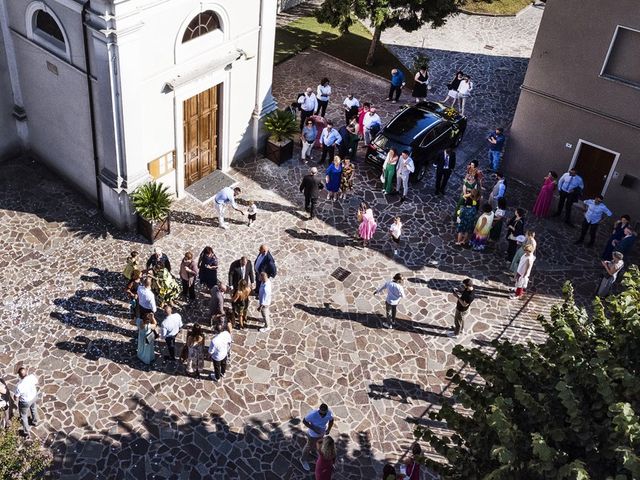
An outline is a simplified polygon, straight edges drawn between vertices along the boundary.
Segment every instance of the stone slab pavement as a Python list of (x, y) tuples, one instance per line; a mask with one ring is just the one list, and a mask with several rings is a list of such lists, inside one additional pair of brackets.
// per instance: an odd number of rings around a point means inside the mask
[[(256, 224), (248, 228), (238, 214), (231, 214), (229, 231), (218, 229), (213, 210), (186, 196), (173, 205), (172, 234), (158, 242), (176, 266), (187, 249), (197, 254), (206, 245), (214, 246), (223, 273), (241, 254), (254, 258), (260, 243), (268, 243), (280, 270), (275, 281), (274, 330), (261, 334), (253, 302), (249, 329), (236, 332), (228, 376), (220, 383), (186, 377), (182, 369), (160, 358), (149, 368), (135, 359), (135, 331), (129, 324), (121, 274), (128, 251), (138, 249), (145, 258), (151, 250), (137, 235), (119, 232), (105, 223), (95, 209), (41, 165), (25, 159), (2, 163), (0, 182), (0, 290), (0, 374), (14, 387), (16, 365), (28, 365), (41, 379), (41, 423), (34, 431), (54, 454), (53, 479), (97, 479), (277, 479), (310, 478), (298, 461), (305, 433), (300, 418), (321, 402), (327, 402), (336, 415), (335, 435), (339, 452), (336, 479), (376, 478), (385, 462), (401, 459), (412, 444), (412, 429), (452, 394), (444, 374), (450, 367), (472, 376), (450, 353), (456, 341), (446, 336), (452, 323), (454, 300), (449, 290), (469, 275), (478, 281), (478, 299), (471, 308), (467, 334), (457, 342), (486, 349), (486, 342), (495, 338), (539, 341), (544, 334), (535, 319), (557, 301), (564, 278), (574, 279), (579, 299), (587, 303), (598, 279), (596, 251), (570, 244), (577, 233), (554, 220), (529, 222), (539, 235), (539, 253), (530, 293), (525, 301), (509, 301), (503, 243), (484, 254), (454, 248), (452, 214), (461, 178), (453, 176), (447, 197), (434, 197), (432, 174), (411, 189), (408, 202), (402, 204), (380, 193), (379, 173), (358, 161), (354, 193), (344, 201), (320, 201), (317, 220), (306, 221), (298, 185), (308, 167), (294, 160), (279, 166), (261, 158), (236, 166), (230, 173), (243, 189), (243, 200), (254, 200), (260, 210)], [(333, 79), (340, 97), (348, 87), (358, 95), (375, 97), (385, 83), (313, 52), (277, 66), (273, 91), (280, 100), (326, 73)], [(399, 271), (406, 277), (407, 299), (400, 305), (398, 329), (380, 330), (384, 296), (373, 296), (373, 289)], [(371, 203), (380, 227), (369, 248), (362, 248), (355, 239), (357, 205), (361, 198)], [(405, 222), (404, 240), (398, 255), (393, 256), (385, 232), (395, 214)], [(187, 324), (205, 319), (209, 297), (202, 291), (196, 303), (179, 308)], [(508, 187), (510, 205), (532, 206), (536, 189), (514, 183)], [(460, 155), (483, 158), (483, 146), (466, 137)], [(343, 282), (330, 275), (340, 266), (351, 273)], [(384, 103), (385, 119), (397, 107)], [(186, 336), (183, 330), (177, 342), (181, 347)], [(303, 69), (316, 67), (315, 76)]]

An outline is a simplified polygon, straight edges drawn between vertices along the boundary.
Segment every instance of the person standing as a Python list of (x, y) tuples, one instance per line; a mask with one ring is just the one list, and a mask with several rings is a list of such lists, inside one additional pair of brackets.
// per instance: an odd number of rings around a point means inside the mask
[(625, 231), (630, 224), (631, 219), (629, 215), (625, 214), (620, 217), (620, 219), (615, 222), (612, 233), (609, 238), (606, 245), (601, 258), (604, 260), (612, 260), (612, 254), (614, 250), (616, 245), (625, 237)]
[(211, 288), (210, 293), (210, 313), (211, 325), (214, 325), (216, 321), (218, 321), (225, 316), (224, 303), (224, 296), (227, 291), (227, 287), (221, 282), (219, 282)]
[(364, 102), (361, 107), (358, 111), (358, 132), (360, 136), (364, 139), (364, 119), (367, 113), (369, 113), (371, 105), (369, 102)]
[(167, 271), (171, 272), (171, 265), (168, 256), (164, 253), (160, 247), (154, 247), (152, 254), (147, 261), (146, 266), (147, 269), (156, 269), (161, 264)]
[(143, 318), (138, 318), (134, 321), (138, 330), (137, 352), (137, 356), (139, 360), (148, 365), (155, 361), (155, 340), (158, 335), (156, 330), (157, 326), (157, 322), (153, 314), (154, 313), (146, 313)]
[[(464, 116), (466, 103), (468, 99), (471, 95), (473, 88), (473, 83), (469, 75), (463, 75), (463, 78), (460, 83), (458, 87), (458, 93), (457, 100), (460, 105), (460, 113)], [(454, 100), (453, 108), (456, 104), (456, 101)]]
[(138, 251), (131, 251), (130, 256), (126, 259), (126, 263), (123, 271), (123, 275), (128, 282), (132, 279), (133, 272), (136, 270), (140, 271), (141, 269), (140, 261), (141, 261)]
[(198, 275), (198, 268), (197, 263), (193, 257), (193, 253), (188, 250), (185, 254), (180, 266), (180, 277), (182, 285), (182, 294), (185, 300), (193, 300), (196, 298), (195, 289), (195, 281)]
[(493, 210), (490, 204), (486, 203), (482, 208), (483, 213), (477, 220), (471, 242), (472, 248), (475, 251), (485, 251), (487, 241), (492, 226), (494, 217)]
[(523, 250), (524, 254), (520, 260), (518, 266), (515, 276), (515, 293), (511, 298), (513, 299), (518, 298), (522, 298), (526, 292), (527, 289), (532, 268), (536, 258), (533, 254), (533, 249), (532, 245), (524, 245)]
[(310, 214), (309, 218), (310, 220), (314, 218), (315, 208), (317, 201), (319, 197), (319, 193), (324, 187), (323, 183), (317, 179), (317, 175), (318, 171), (316, 167), (312, 167), (309, 174), (304, 176), (301, 182), (299, 190), (304, 194), (305, 203), (304, 210)]
[(490, 232), (489, 236), (490, 240), (495, 242), (499, 241), (501, 233), (503, 228), (504, 218), (507, 212), (507, 204), (504, 196), (498, 200), (496, 210), (495, 208), (493, 223)]
[(489, 151), (488, 155), (490, 164), (492, 170), (497, 172), (499, 170), (501, 158), (504, 146), (506, 139), (503, 128), (496, 128), (494, 132), (492, 132), (488, 135), (487, 140), (490, 144)]
[(229, 355), (232, 342), (232, 337), (228, 328), (225, 328), (223, 321), (218, 321), (215, 326), (216, 335), (211, 340), (208, 352), (213, 364), (214, 372), (210, 374), (211, 379), (217, 382), (224, 376), (226, 372), (228, 355)]
[(339, 156), (335, 156), (332, 163), (328, 166), (325, 173), (326, 175), (325, 180), (326, 184), (327, 196), (327, 200), (336, 200), (340, 189), (341, 178), (342, 172), (342, 166), (341, 161)]
[(511, 262), (515, 256), (518, 245), (516, 238), (524, 235), (524, 210), (521, 208), (516, 208), (514, 215), (507, 224), (507, 239), (508, 243), (507, 256), (507, 261)]
[(320, 137), (320, 142), (322, 149), (322, 155), (319, 164), (324, 165), (328, 154), (330, 159), (333, 159), (335, 155), (335, 146), (340, 144), (342, 140), (340, 135), (338, 131), (333, 128), (333, 123), (330, 119), (328, 122), (327, 120), (327, 126), (323, 130)]
[(334, 424), (334, 417), (328, 406), (323, 402), (318, 409), (310, 411), (303, 419), (303, 425), (308, 428), (305, 447), (303, 449), (301, 457), (301, 464), (305, 471), (310, 471), (310, 467), (308, 462), (310, 453), (317, 450), (317, 443), (326, 436), (328, 436)]
[(187, 336), (185, 344), (181, 353), (181, 359), (185, 362), (187, 374), (192, 375), (196, 378), (200, 378), (200, 372), (204, 367), (204, 354), (205, 336), (199, 323), (195, 323)]
[(152, 285), (153, 281), (151, 276), (146, 276), (142, 284), (138, 287), (137, 294), (138, 305), (139, 309), (140, 317), (144, 317), (147, 313), (155, 313), (157, 309), (155, 298), (155, 296), (152, 290)]
[(37, 405), (37, 399), (38, 393), (37, 389), (38, 383), (38, 377), (33, 374), (28, 374), (26, 367), (20, 367), (18, 370), (18, 376), (20, 380), (17, 385), (14, 394), (16, 402), (18, 406), (18, 412), (22, 423), (23, 433), (26, 438), (30, 438), (30, 428), (29, 415), (31, 418), (31, 426), (37, 426), (39, 419)]
[(0, 432), (8, 428), (9, 428), (12, 416), (13, 402), (11, 398), (11, 394), (8, 386), (3, 378), (0, 378)]
[(340, 178), (340, 199), (346, 199), (348, 193), (353, 191), (353, 187), (355, 170), (354, 166), (349, 158), (345, 158), (343, 161), (341, 177)]
[(395, 255), (397, 255), (401, 237), (402, 231), (402, 227), (403, 225), (400, 217), (395, 217), (394, 220), (389, 229), (390, 239), (392, 243), (393, 253)]
[(242, 278), (235, 289), (231, 300), (232, 304), (233, 317), (237, 326), (242, 329), (245, 329), (246, 317), (249, 305), (249, 298), (251, 294), (251, 288), (247, 281)]
[(321, 81), (317, 88), (317, 103), (318, 105), (315, 114), (323, 117), (324, 119), (326, 113), (326, 109), (332, 92), (329, 79), (325, 76)]
[(259, 294), (259, 291), (262, 280), (261, 273), (266, 273), (268, 278), (275, 278), (277, 271), (276, 263), (267, 245), (263, 244), (259, 246), (259, 253), (254, 263), (254, 270), (256, 277), (256, 294)]
[(377, 228), (377, 224), (374, 217), (373, 211), (367, 203), (363, 201), (361, 203), (357, 213), (357, 217), (359, 224), (358, 233), (363, 242), (363, 246), (366, 247), (374, 235)]
[(317, 129), (312, 119), (307, 119), (302, 130), (300, 137), (302, 146), (301, 155), (301, 159), (304, 163), (308, 163), (308, 161), (312, 160), (312, 150), (316, 140), (317, 136)]
[(422, 66), (420, 66), (419, 71), (415, 74), (414, 79), (414, 86), (412, 92), (412, 96), (417, 104), (421, 101), (426, 101), (428, 90), (429, 81), (429, 77), (426, 64)]
[(404, 149), (401, 155), (396, 168), (396, 190), (400, 192), (402, 186), (401, 202), (405, 202), (409, 189), (409, 180), (410, 176), (415, 170), (415, 165), (413, 160), (410, 156), (409, 150)]
[(334, 465), (336, 457), (336, 450), (335, 443), (332, 437), (327, 436), (317, 441), (317, 452), (318, 456), (315, 468), (315, 480), (331, 480), (334, 469)]
[(440, 102), (446, 105), (450, 98), (453, 100), (452, 106), (454, 105), (458, 97), (458, 89), (459, 85), (463, 78), (464, 74), (462, 71), (457, 71), (452, 80), (447, 86), (448, 92), (446, 98)]
[(418, 461), (418, 457), (422, 455), (422, 450), (419, 444), (415, 443), (412, 448), (411, 454), (406, 460), (404, 464), (404, 473), (401, 466), (401, 472), (405, 475), (403, 480), (420, 480), (420, 464)]
[(241, 190), (238, 186), (234, 188), (230, 187), (225, 187), (214, 196), (214, 203), (218, 211), (218, 223), (221, 228), (226, 229), (229, 227), (224, 220), (224, 214), (226, 206), (229, 205), (235, 210), (239, 212), (244, 216), (245, 212), (237, 206), (235, 199), (237, 197), (241, 194)]
[(376, 107), (371, 106), (368, 112), (364, 115), (363, 120), (364, 144), (367, 148), (371, 143), (371, 142), (379, 132), (381, 127), (381, 120), (380, 116), (376, 112)]
[(557, 174), (553, 171), (549, 171), (547, 175), (544, 179), (544, 181), (532, 210), (533, 215), (539, 218), (544, 218), (548, 216), (551, 208), (551, 204), (553, 199), (553, 195), (557, 185)]
[(125, 288), (125, 291), (129, 300), (131, 319), (135, 319), (139, 315), (138, 302), (138, 289), (141, 284), (141, 270), (134, 270), (132, 273), (131, 278)]
[(637, 238), (637, 234), (634, 230), (627, 226), (624, 231), (625, 235), (619, 242), (615, 243), (614, 250), (626, 255), (630, 253)]
[(612, 260), (604, 260), (600, 262), (604, 269), (603, 275), (596, 292), (596, 296), (603, 298), (609, 295), (614, 284), (617, 278), (618, 273), (624, 268), (624, 255), (617, 251), (612, 252)]
[(388, 329), (395, 328), (396, 320), (397, 307), (401, 299), (405, 297), (405, 293), (402, 284), (404, 280), (401, 274), (397, 273), (392, 280), (387, 282), (374, 291), (374, 296), (386, 289), (387, 295), (385, 302), (386, 321), (381, 322), (383, 327)]
[(297, 102), (300, 106), (300, 130), (302, 130), (305, 124), (308, 117), (312, 116), (318, 107), (318, 103), (317, 98), (312, 88), (308, 87), (304, 94), (300, 95)]
[(351, 93), (349, 93), (343, 102), (343, 108), (345, 112), (345, 123), (349, 123), (355, 116), (357, 120), (358, 115), (358, 111), (360, 106), (359, 100)]
[(175, 360), (175, 339), (183, 325), (181, 316), (177, 313), (173, 313), (171, 305), (165, 305), (164, 310), (166, 316), (161, 325), (160, 336), (164, 339), (169, 355), (164, 358), (173, 361)]
[(250, 288), (252, 288), (255, 280), (254, 275), (253, 266), (248, 260), (246, 256), (242, 256), (241, 258), (234, 261), (230, 264), (228, 275), (228, 284), (234, 291), (238, 289), (238, 286), (241, 280), (245, 280)]
[(382, 174), (380, 178), (383, 184), (383, 191), (388, 195), (393, 193), (397, 165), (399, 158), (395, 148), (391, 147), (388, 152), (382, 167)]
[(266, 272), (262, 272), (260, 275), (260, 285), (258, 298), (259, 302), (258, 311), (260, 312), (264, 322), (264, 327), (260, 328), (260, 332), (267, 332), (271, 330), (270, 308), (272, 301), (272, 283), (270, 278)]
[(477, 210), (474, 204), (474, 200), (471, 196), (463, 199), (463, 204), (460, 208), (456, 221), (456, 229), (457, 235), (455, 245), (458, 246), (464, 246), (467, 244), (469, 237), (474, 230), (475, 220)]
[(604, 216), (612, 216), (612, 213), (603, 202), (603, 197), (600, 195), (596, 195), (594, 199), (585, 200), (584, 203), (587, 207), (582, 224), (580, 237), (576, 240), (575, 244), (582, 244), (588, 231), (589, 231), (590, 240), (587, 246), (592, 247), (595, 241), (596, 231)]
[(488, 201), (492, 208), (496, 208), (499, 199), (504, 197), (506, 192), (506, 186), (503, 172), (495, 172), (496, 182), (489, 196)]
[(573, 204), (579, 200), (581, 194), (584, 189), (584, 183), (582, 178), (577, 173), (576, 169), (573, 168), (561, 176), (558, 182), (559, 202), (555, 216), (561, 216), (564, 207), (566, 207), (565, 214), (565, 223), (572, 226), (571, 215)]
[(469, 310), (471, 304), (475, 298), (474, 288), (472, 279), (468, 278), (462, 281), (462, 290), (452, 289), (453, 293), (457, 300), (454, 319), (454, 325), (453, 332), (448, 335), (452, 337), (464, 332), (464, 322)]
[(212, 247), (206, 246), (201, 253), (197, 265), (199, 272), (200, 283), (205, 285), (208, 290), (217, 285), (218, 281), (217, 275), (218, 265), (218, 259)]
[(405, 85), (405, 80), (403, 72), (399, 69), (395, 68), (391, 70), (390, 87), (388, 96), (387, 101), (392, 101), (392, 103), (398, 103), (402, 90)]
[(535, 231), (527, 230), (524, 236), (520, 236), (516, 237), (516, 241), (519, 246), (511, 262), (509, 270), (515, 274), (517, 273), (518, 267), (520, 260), (524, 254), (524, 247), (528, 245), (531, 246), (531, 253), (535, 254), (537, 247), (537, 242), (535, 238)]
[(450, 148), (447, 148), (438, 154), (435, 161), (436, 170), (435, 187), (435, 194), (444, 195), (447, 184), (452, 172), (455, 170), (456, 162), (456, 151)]

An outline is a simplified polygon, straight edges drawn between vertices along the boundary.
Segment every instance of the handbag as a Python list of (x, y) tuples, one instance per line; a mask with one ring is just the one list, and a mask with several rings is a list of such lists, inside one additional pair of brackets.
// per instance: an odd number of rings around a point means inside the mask
[(158, 333), (154, 330), (151, 330), (145, 337), (145, 344), (151, 344), (152, 338), (152, 336), (154, 341), (158, 336)]

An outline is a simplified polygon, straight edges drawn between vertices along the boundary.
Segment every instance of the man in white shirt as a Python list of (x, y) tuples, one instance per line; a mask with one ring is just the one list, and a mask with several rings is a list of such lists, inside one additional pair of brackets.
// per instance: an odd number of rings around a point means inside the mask
[(225, 328), (223, 320), (217, 323), (215, 328), (217, 333), (212, 339), (208, 351), (214, 366), (214, 373), (210, 374), (210, 377), (216, 382), (222, 378), (226, 373), (227, 361), (230, 350), (232, 339), (230, 332)]
[(312, 116), (317, 109), (318, 105), (317, 98), (311, 87), (306, 89), (305, 93), (298, 98), (298, 103), (300, 106), (301, 115), (300, 126), (300, 130), (302, 130), (304, 126), (305, 122), (308, 117)]
[(375, 134), (380, 129), (381, 125), (381, 120), (380, 116), (376, 112), (376, 108), (372, 106), (369, 111), (364, 115), (363, 119), (364, 141), (365, 146), (369, 146), (374, 135), (372, 135), (372, 128)]
[(405, 293), (402, 286), (403, 280), (403, 276), (399, 273), (393, 276), (392, 281), (388, 281), (376, 290), (374, 292), (374, 296), (384, 290), (387, 290), (387, 296), (385, 302), (386, 322), (382, 322), (382, 326), (387, 329), (395, 327), (397, 306), (399, 303), (401, 298), (405, 298)]
[(343, 102), (343, 107), (345, 111), (345, 123), (348, 125), (352, 117), (357, 117), (360, 104), (358, 99), (354, 97), (354, 95), (350, 92)]
[(410, 152), (404, 149), (397, 164), (396, 177), (396, 189), (399, 193), (402, 185), (401, 202), (404, 202), (408, 193), (409, 187), (409, 182), (410, 174), (415, 171), (415, 167), (413, 159), (409, 156)]
[(272, 300), (272, 284), (271, 280), (266, 272), (262, 272), (260, 276), (259, 303), (258, 310), (261, 314), (265, 324), (265, 326), (259, 330), (261, 332), (267, 332), (271, 330), (270, 317), (270, 307)]
[(171, 305), (165, 305), (164, 310), (166, 317), (161, 325), (160, 335), (165, 341), (169, 355), (164, 358), (172, 361), (175, 360), (175, 339), (183, 325), (181, 317), (178, 313), (173, 313)]
[(138, 298), (138, 304), (140, 312), (140, 318), (144, 318), (145, 315), (149, 313), (155, 313), (157, 309), (156, 304), (155, 297), (151, 287), (152, 285), (152, 281), (151, 277), (146, 277), (142, 285), (139, 286), (137, 290)]
[(320, 137), (320, 141), (322, 148), (322, 155), (319, 163), (324, 164), (326, 160), (327, 154), (329, 157), (329, 164), (333, 161), (335, 154), (335, 146), (341, 144), (342, 138), (337, 130), (333, 128), (333, 121), (327, 121), (327, 126), (323, 130)]
[(29, 414), (31, 415), (32, 425), (36, 426), (38, 422), (37, 402), (37, 390), (38, 378), (33, 374), (27, 374), (26, 367), (21, 367), (18, 371), (18, 375), (20, 380), (14, 393), (18, 408), (24, 435), (28, 438), (30, 437)]
[(229, 205), (235, 210), (239, 212), (244, 216), (245, 212), (238, 207), (234, 199), (241, 194), (241, 189), (238, 187), (233, 188), (229, 187), (225, 187), (214, 196), (214, 204), (216, 205), (218, 212), (219, 226), (224, 229), (228, 229), (228, 225), (224, 221), (224, 212), (227, 204)]
[(571, 215), (573, 204), (579, 200), (581, 194), (584, 189), (584, 183), (582, 178), (577, 173), (576, 169), (573, 168), (561, 176), (558, 182), (558, 186), (559, 200), (557, 210), (554, 216), (560, 216), (566, 203), (565, 219), (565, 223), (572, 226)]
[(305, 471), (310, 471), (310, 466), (308, 462), (309, 455), (311, 451), (315, 451), (317, 447), (318, 441), (329, 434), (334, 424), (334, 417), (327, 405), (323, 403), (317, 410), (313, 410), (306, 415), (303, 420), (303, 424), (308, 428), (306, 442), (301, 458), (301, 464)]

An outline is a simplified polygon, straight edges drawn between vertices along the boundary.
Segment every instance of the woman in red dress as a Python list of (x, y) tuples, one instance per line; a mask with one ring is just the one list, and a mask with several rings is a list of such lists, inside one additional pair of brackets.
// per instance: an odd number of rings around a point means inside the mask
[(318, 459), (317, 459), (315, 467), (315, 480), (331, 480), (336, 456), (336, 452), (335, 443), (332, 437), (327, 436), (317, 442)]
[(546, 177), (545, 177), (543, 185), (539, 193), (532, 212), (536, 217), (543, 218), (548, 216), (553, 198), (553, 195), (557, 185), (557, 180), (558, 176), (556, 172), (550, 171)]

